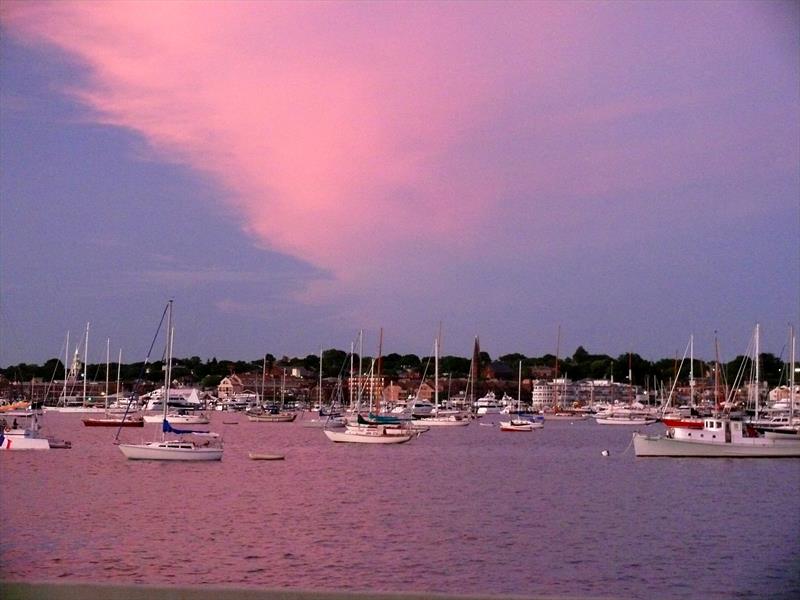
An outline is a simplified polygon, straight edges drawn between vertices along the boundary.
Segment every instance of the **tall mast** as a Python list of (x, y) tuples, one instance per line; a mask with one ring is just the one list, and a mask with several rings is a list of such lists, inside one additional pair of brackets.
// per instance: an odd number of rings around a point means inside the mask
[(375, 412), (379, 414), (381, 407), (381, 402), (380, 402), (383, 391), (383, 387), (381, 378), (382, 370), (382, 349), (383, 329), (381, 326), (379, 336), (379, 342), (377, 366), (377, 374), (375, 383), (377, 388), (374, 390), (375, 398)]
[(162, 442), (165, 438), (164, 424), (167, 420), (167, 410), (170, 394), (170, 383), (171, 375), (170, 371), (172, 352), (172, 314), (173, 300), (168, 300), (168, 313), (166, 343), (166, 360), (164, 386), (164, 395), (162, 399)]
[(282, 411), (284, 407), (285, 397), (285, 386), (286, 372), (286, 368), (283, 368), (282, 378), (281, 389), (281, 409)]
[(632, 354), (633, 353), (629, 352), (629, 371), (628, 375), (629, 383), (629, 404), (633, 404), (633, 389), (632, 366)]
[(362, 379), (363, 371), (363, 329), (359, 331), (359, 349), (358, 372), (358, 395), (357, 400), (360, 411), (361, 406), (362, 394), (363, 383)]
[(321, 346), (320, 348), (320, 353), (319, 380), (318, 401), (321, 411), (322, 407), (322, 382), (323, 378), (322, 374), (323, 364), (323, 351)]
[(694, 402), (695, 396), (694, 391), (695, 387), (694, 372), (693, 343), (693, 332), (690, 336), (690, 382), (689, 380), (690, 388), (690, 406), (694, 406)]
[(62, 396), (62, 401), (66, 404), (67, 387), (68, 373), (68, 369), (67, 365), (69, 362), (69, 339), (70, 335), (69, 331), (67, 331), (65, 351), (64, 374), (64, 382)]
[(353, 389), (354, 367), (354, 342), (351, 341), (350, 360), (350, 370), (349, 387), (349, 407), (352, 408), (353, 406)]
[(795, 362), (796, 358), (795, 353), (796, 348), (794, 327), (790, 325), (791, 350), (790, 354), (791, 358), (790, 375), (790, 401), (789, 426), (794, 426), (795, 397)]
[(439, 338), (438, 335), (434, 342), (435, 375), (434, 395), (435, 399), (435, 408), (438, 415), (439, 399), (439, 387), (438, 383), (439, 375)]
[(554, 410), (557, 411), (559, 406), (558, 401), (558, 366), (560, 347), (560, 323), (558, 326), (557, 341), (557, 345), (555, 362), (554, 379)]
[(760, 372), (759, 365), (760, 361), (759, 358), (760, 354), (759, 343), (759, 324), (756, 322), (755, 333), (755, 420), (757, 421), (759, 417), (760, 384)]
[(715, 358), (714, 381), (714, 395), (715, 411), (719, 409), (720, 402), (719, 397), (719, 371), (720, 367), (719, 348), (717, 331), (715, 329)]
[(85, 337), (84, 363), (83, 370), (83, 405), (86, 406), (87, 390), (88, 363), (88, 344), (89, 326), (89, 322), (87, 322)]
[(262, 368), (261, 389), (261, 396), (259, 399), (259, 404), (264, 406), (265, 402), (264, 398), (265, 394), (265, 389), (266, 367), (266, 361), (267, 357), (265, 353), (263, 360)]
[(120, 391), (121, 371), (121, 367), (122, 351), (120, 347), (119, 351), (118, 362), (117, 377), (115, 391), (117, 398), (118, 403), (120, 399)]
[(471, 398), (474, 404), (474, 398), (479, 391), (478, 389), (478, 385), (480, 366), (480, 351), (479, 336), (475, 336), (474, 343), (472, 364), (471, 365), (472, 384), (471, 393)]
[(522, 366), (522, 362), (520, 359), (519, 363), (518, 382), (518, 386), (517, 409), (518, 414), (521, 409), (521, 380)]
[(105, 406), (106, 410), (108, 407), (108, 400), (107, 400), (109, 392), (109, 380), (110, 358), (110, 338), (107, 338), (106, 366), (106, 370), (105, 393), (105, 399), (106, 397)]

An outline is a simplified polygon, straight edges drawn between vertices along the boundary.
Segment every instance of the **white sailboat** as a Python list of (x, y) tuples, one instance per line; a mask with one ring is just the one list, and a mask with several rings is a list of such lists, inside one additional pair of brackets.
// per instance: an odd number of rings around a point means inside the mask
[[(173, 428), (168, 420), (167, 410), (171, 377), (172, 348), (173, 344), (172, 309), (172, 300), (170, 300), (166, 308), (168, 316), (167, 335), (167, 360), (165, 378), (165, 400), (163, 404), (162, 426), (161, 441), (145, 442), (138, 444), (120, 444), (119, 448), (128, 459), (149, 460), (194, 461), (217, 461), (222, 459), (223, 453), (222, 445), (218, 434), (204, 431), (182, 430)], [(192, 439), (181, 437), (170, 439), (166, 437), (169, 432), (178, 436), (189, 435), (198, 436), (206, 438), (206, 442), (198, 443)], [(210, 440), (217, 441), (213, 446)]]
[[(366, 417), (359, 413), (361, 393), (360, 387), (358, 405), (355, 411), (356, 423), (348, 423), (344, 431), (333, 431), (329, 429), (322, 430), (326, 437), (333, 442), (342, 443), (383, 444), (394, 444), (405, 443), (412, 440), (419, 432), (414, 430), (406, 423), (394, 416), (369, 413)], [(373, 372), (375, 366), (374, 361), (369, 374), (370, 390), (370, 408), (374, 396), (372, 387), (375, 379)], [(381, 354), (382, 335), (379, 344), (379, 358)], [(361, 367), (359, 367), (359, 378), (361, 373)]]
[[(512, 418), (508, 421), (500, 421), (500, 431), (518, 431), (522, 432), (531, 431), (535, 429), (540, 429), (544, 427), (543, 421), (534, 421), (517, 416)], [(518, 386), (517, 409), (517, 415), (520, 413), (521, 383), (521, 379), (522, 361), (519, 361), (518, 374)]]
[(431, 426), (465, 426), (469, 425), (470, 420), (459, 413), (453, 413), (445, 414), (440, 412), (439, 395), (439, 338), (437, 337), (434, 343), (434, 361), (435, 365), (434, 392), (434, 407), (430, 416), (420, 419), (421, 422)]
[[(69, 374), (65, 373), (64, 385), (62, 393), (56, 406), (43, 406), (43, 412), (81, 413), (103, 413), (105, 409), (88, 402), (87, 393), (88, 367), (88, 342), (90, 323), (87, 322), (84, 339), (84, 353), (83, 360), (80, 359), (78, 346), (76, 346)], [(82, 396), (67, 395), (67, 381), (77, 382), (78, 375), (82, 375), (83, 387)], [(69, 349), (69, 332), (67, 332), (67, 339), (65, 355), (65, 370)]]

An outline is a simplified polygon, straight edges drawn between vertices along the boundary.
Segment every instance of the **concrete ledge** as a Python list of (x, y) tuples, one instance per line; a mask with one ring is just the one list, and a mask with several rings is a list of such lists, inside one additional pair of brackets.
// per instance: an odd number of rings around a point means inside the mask
[[(0, 582), (0, 597), (4, 600), (355, 600), (496, 600), (500, 599), (553, 600), (554, 596), (536, 596), (454, 595), (423, 593), (340, 592), (322, 591), (306, 591), (275, 589), (237, 588), (213, 586), (179, 587), (164, 587), (145, 585), (120, 585), (81, 583), (58, 583)], [(577, 600), (574, 598), (558, 597), (558, 600)]]

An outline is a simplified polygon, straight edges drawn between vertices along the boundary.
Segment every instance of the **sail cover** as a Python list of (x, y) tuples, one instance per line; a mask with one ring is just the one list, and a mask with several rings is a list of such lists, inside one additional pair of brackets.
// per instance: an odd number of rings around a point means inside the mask
[(219, 434), (203, 430), (179, 429), (172, 427), (168, 421), (164, 418), (162, 425), (162, 430), (164, 433), (185, 434), (191, 434), (206, 437), (211, 437), (215, 438), (219, 437)]

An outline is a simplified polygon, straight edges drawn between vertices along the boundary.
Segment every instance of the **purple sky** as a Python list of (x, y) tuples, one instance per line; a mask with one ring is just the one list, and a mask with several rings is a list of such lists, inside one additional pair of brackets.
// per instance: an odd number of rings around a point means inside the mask
[(490, 354), (555, 352), (557, 326), (562, 326), (562, 355), (579, 346), (614, 355), (633, 350), (651, 359), (674, 355), (694, 332), (697, 355), (712, 357), (714, 330), (719, 332), (724, 360), (744, 352), (755, 322), (762, 325), (762, 349), (780, 354), (788, 325), (800, 317), (800, 5), (794, 2), (268, 3), (80, 3), (4, 2), (0, 40), (0, 365), (43, 361), (60, 353), (68, 329), (74, 343), (91, 321), (90, 361), (104, 361), (106, 341), (128, 361), (142, 360), (167, 298), (176, 299), (176, 355), (254, 360), (265, 352), (302, 356), (329, 347), (348, 348), (360, 328), (366, 330), (365, 352), (376, 353), (378, 328), (384, 327), (384, 350), (428, 354), (441, 321), (444, 333), (443, 353), (469, 355), (474, 334)]

